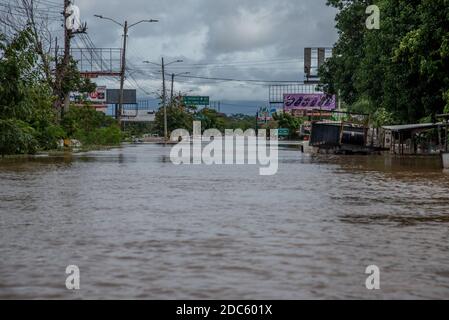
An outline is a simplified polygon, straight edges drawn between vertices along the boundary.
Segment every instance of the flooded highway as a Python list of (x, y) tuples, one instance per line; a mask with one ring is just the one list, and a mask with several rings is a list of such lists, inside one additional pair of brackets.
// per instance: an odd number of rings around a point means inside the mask
[[(215, 166), (197, 165), (175, 166), (170, 162), (170, 147), (147, 144), (72, 155), (0, 160), (0, 299), (96, 299), (100, 298), (141, 299), (368, 299), (449, 299), (449, 174), (442, 174), (438, 157), (400, 158), (378, 156), (362, 157), (302, 155), (296, 146), (283, 146), (279, 152), (279, 172), (273, 176), (260, 176), (258, 166)], [(377, 265), (381, 273), (381, 290), (367, 291), (365, 269), (370, 265)], [(81, 276), (81, 289), (77, 291), (66, 290), (67, 265), (78, 265)]]

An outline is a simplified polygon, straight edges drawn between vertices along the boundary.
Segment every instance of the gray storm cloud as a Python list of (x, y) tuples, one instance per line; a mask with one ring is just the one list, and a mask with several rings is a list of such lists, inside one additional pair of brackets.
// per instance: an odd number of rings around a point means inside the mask
[[(162, 55), (170, 59), (183, 58), (186, 66), (172, 66), (172, 72), (181, 72), (188, 71), (195, 75), (210, 77), (229, 77), (241, 79), (286, 80), (302, 80), (301, 60), (304, 46), (332, 46), (338, 37), (334, 26), (335, 10), (326, 6), (325, 0), (170, 0), (165, 1), (145, 0), (130, 0), (126, 1), (112, 0), (76, 0), (76, 4), (81, 8), (83, 20), (89, 22), (89, 35), (98, 47), (119, 47), (121, 43), (121, 31), (118, 26), (93, 17), (94, 14), (101, 14), (123, 22), (126, 18), (129, 22), (152, 18), (161, 20), (158, 24), (142, 24), (130, 30), (129, 45), (129, 60), (137, 69), (144, 68), (140, 63), (144, 60), (159, 61)], [(245, 98), (245, 91), (252, 94), (259, 92), (266, 99), (266, 88), (256, 88), (243, 84), (218, 84), (191, 80), (190, 85), (186, 79), (177, 85), (183, 89), (199, 87), (202, 94), (217, 95), (217, 99)], [(150, 72), (158, 72), (147, 67), (144, 71), (136, 71), (134, 75), (143, 85), (149, 88), (158, 86), (158, 80), (147, 77)], [(266, 64), (229, 65), (218, 68), (195, 67), (191, 64), (231, 63), (236, 61), (266, 61)], [(275, 65), (269, 60), (298, 59), (297, 63)]]

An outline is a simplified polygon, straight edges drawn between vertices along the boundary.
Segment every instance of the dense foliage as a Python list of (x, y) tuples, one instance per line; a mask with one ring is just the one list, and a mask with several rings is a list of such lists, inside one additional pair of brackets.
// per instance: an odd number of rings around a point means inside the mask
[(68, 136), (80, 141), (85, 145), (92, 145), (96, 146), (105, 145), (116, 145), (120, 143), (122, 139), (120, 127), (114, 119), (105, 115), (104, 113), (96, 111), (95, 109), (88, 106), (80, 107), (71, 108), (69, 112), (64, 117), (61, 124)]
[(64, 134), (54, 125), (56, 116), (52, 108), (52, 100), (51, 89), (41, 77), (37, 65), (37, 56), (30, 43), (30, 32), (26, 30), (15, 37), (11, 42), (7, 42), (2, 36), (0, 40), (0, 151), (1, 155), (10, 154), (34, 153), (41, 147), (52, 145), (56, 138)]
[[(380, 0), (376, 1), (360, 0), (328, 0), (328, 4), (339, 9), (336, 20), (340, 38), (336, 44), (333, 57), (321, 68), (320, 73), (325, 91), (334, 94), (339, 93), (344, 102), (355, 110), (379, 115), (378, 123), (384, 119), (388, 122), (417, 122), (427, 120), (435, 120), (435, 115), (449, 110), (449, 0)], [(365, 12), (367, 5), (378, 4), (381, 14), (380, 30), (368, 30), (364, 24), (368, 17)]]
[(289, 138), (293, 138), (297, 137), (297, 131), (299, 130), (302, 123), (300, 118), (294, 116), (289, 113), (281, 113), (277, 114), (274, 114), (273, 118), (277, 123), (277, 128), (282, 128), (289, 129)]
[[(70, 112), (60, 122), (59, 113), (54, 107), (55, 98), (54, 91), (46, 76), (42, 71), (40, 58), (35, 49), (32, 39), (32, 31), (26, 29), (15, 36), (12, 40), (8, 41), (0, 34), (0, 155), (21, 154), (32, 154), (40, 150), (49, 150), (57, 148), (58, 140), (66, 138), (73, 138), (81, 140), (84, 144), (107, 145), (116, 144), (121, 141), (121, 133), (115, 121), (89, 108), (71, 108)], [(76, 68), (76, 64), (72, 61), (69, 67), (70, 72), (63, 82), (63, 92), (82, 90), (92, 90), (93, 84), (89, 81), (82, 79)]]

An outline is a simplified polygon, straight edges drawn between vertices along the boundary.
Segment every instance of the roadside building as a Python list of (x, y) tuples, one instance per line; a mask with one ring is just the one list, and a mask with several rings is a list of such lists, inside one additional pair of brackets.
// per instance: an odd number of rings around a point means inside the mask
[(394, 154), (398, 154), (402, 155), (407, 154), (438, 154), (444, 151), (446, 147), (447, 135), (446, 124), (442, 122), (438, 123), (412, 124), (389, 126), (382, 127), (384, 139), (384, 148), (389, 149)]

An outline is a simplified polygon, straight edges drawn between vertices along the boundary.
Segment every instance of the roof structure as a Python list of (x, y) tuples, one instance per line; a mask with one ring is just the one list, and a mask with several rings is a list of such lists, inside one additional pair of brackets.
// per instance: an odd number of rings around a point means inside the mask
[(437, 128), (445, 125), (445, 123), (428, 123), (424, 124), (412, 124), (402, 125), (388, 126), (384, 126), (383, 129), (384, 129), (396, 132), (410, 131), (419, 130), (425, 130)]

